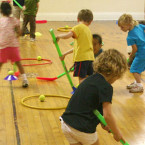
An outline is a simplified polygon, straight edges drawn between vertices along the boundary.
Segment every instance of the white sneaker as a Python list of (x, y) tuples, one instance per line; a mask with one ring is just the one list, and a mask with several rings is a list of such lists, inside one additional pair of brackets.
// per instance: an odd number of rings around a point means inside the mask
[(136, 82), (134, 82), (129, 85), (127, 85), (127, 89), (132, 89), (130, 88), (136, 87)]
[(132, 93), (142, 93), (144, 90), (142, 86), (137, 86), (136, 84), (136, 86), (130, 89), (129, 92)]
[(32, 42), (36, 41), (36, 39), (34, 38), (30, 38), (31, 43)]

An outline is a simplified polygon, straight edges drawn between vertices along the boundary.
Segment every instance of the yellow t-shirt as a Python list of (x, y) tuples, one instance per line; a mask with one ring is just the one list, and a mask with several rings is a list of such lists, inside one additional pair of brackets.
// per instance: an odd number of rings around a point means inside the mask
[(88, 26), (84, 24), (79, 24), (75, 26), (72, 29), (74, 41), (73, 59), (74, 62), (87, 61), (87, 60), (92, 61), (94, 61), (94, 55), (92, 41), (92, 35), (90, 30)]

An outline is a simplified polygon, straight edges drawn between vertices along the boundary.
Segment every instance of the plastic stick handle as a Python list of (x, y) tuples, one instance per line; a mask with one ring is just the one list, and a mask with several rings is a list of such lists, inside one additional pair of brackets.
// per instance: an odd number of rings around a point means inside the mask
[(13, 0), (17, 5), (19, 8), (23, 9), (23, 7), (15, 0)]
[(105, 126), (107, 126), (107, 124), (104, 118), (100, 113), (98, 110), (94, 110), (94, 114), (97, 116), (101, 123)]
[[(66, 74), (64, 71), (63, 73), (57, 76), (57, 78), (59, 78)], [(69, 72), (74, 70), (74, 66), (72, 69), (68, 70), (68, 74)]]
[[(53, 29), (50, 29), (49, 31), (51, 35), (56, 48), (59, 56), (60, 58), (62, 55), (62, 54), (60, 50), (59, 46), (56, 40), (55, 33), (54, 35)], [(70, 84), (72, 88), (74, 88), (74, 86), (72, 82), (71, 78), (66, 67), (64, 60), (61, 61), (66, 74)], [(74, 90), (75, 89), (73, 89), (73, 90)]]
[[(100, 121), (104, 126), (107, 126), (107, 124), (104, 118), (100, 113), (98, 110), (94, 110), (94, 113)], [(128, 143), (123, 141), (124, 140), (120, 140), (120, 142), (124, 145), (130, 145)], [(111, 131), (110, 129), (111, 133), (114, 133)]]
[(17, 70), (17, 66), (15, 62), (13, 65), (13, 71), (16, 72)]

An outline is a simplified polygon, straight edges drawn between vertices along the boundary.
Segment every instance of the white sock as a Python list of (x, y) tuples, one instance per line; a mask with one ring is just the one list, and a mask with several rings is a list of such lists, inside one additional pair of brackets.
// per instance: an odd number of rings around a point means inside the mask
[(143, 87), (142, 83), (137, 83), (136, 82), (137, 86), (142, 87)]
[(23, 80), (27, 80), (27, 78), (26, 74), (22, 74), (22, 76)]

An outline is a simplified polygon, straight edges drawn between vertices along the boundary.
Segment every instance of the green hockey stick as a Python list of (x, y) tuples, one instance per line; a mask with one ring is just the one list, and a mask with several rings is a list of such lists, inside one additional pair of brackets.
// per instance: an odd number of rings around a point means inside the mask
[[(100, 121), (104, 126), (107, 126), (107, 124), (104, 118), (100, 113), (98, 110), (94, 110), (94, 113)], [(120, 142), (124, 145), (130, 145), (128, 143), (123, 141), (124, 140), (120, 140)], [(112, 130), (110, 130), (112, 134), (113, 134)]]
[(17, 5), (19, 8), (23, 9), (23, 7), (15, 0), (13, 0)]
[[(62, 54), (59, 47), (58, 43), (57, 43), (55, 35), (53, 29), (50, 29), (49, 31), (51, 35), (56, 48), (59, 56), (60, 58), (62, 55)], [(73, 90), (74, 92), (76, 89), (74, 86), (70, 76), (66, 67), (64, 60), (61, 60), (62, 64), (63, 67), (66, 75)]]

